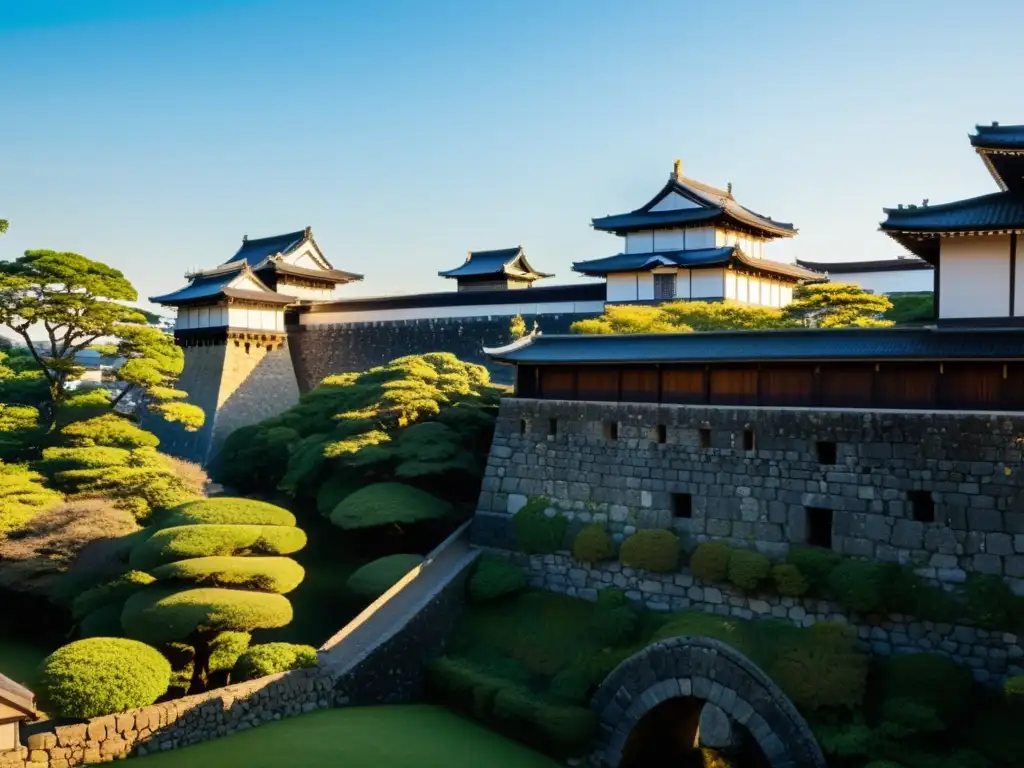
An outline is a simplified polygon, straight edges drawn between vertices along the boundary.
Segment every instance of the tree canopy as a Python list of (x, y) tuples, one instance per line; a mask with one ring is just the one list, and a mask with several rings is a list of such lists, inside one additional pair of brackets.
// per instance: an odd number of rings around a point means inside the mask
[(869, 293), (856, 285), (840, 283), (816, 283), (801, 286), (795, 290), (793, 300), (784, 310), (785, 316), (801, 326), (827, 328), (854, 327), (887, 327), (893, 325), (892, 321), (882, 319), (883, 314), (892, 308), (892, 303), (885, 295)]

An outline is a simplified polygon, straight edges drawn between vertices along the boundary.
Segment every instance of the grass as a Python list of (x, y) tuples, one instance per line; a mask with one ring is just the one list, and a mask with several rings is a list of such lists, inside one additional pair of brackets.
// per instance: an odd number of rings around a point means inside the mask
[(541, 755), (442, 708), (424, 705), (323, 710), (299, 717), (270, 723), (246, 732), (187, 748), (137, 759), (140, 768), (220, 768), (227, 765), (244, 765), (248, 768), (276, 768), (292, 764), (312, 768), (341, 765), (347, 768), (449, 768), (458, 764), (470, 768), (555, 768), (558, 764)]

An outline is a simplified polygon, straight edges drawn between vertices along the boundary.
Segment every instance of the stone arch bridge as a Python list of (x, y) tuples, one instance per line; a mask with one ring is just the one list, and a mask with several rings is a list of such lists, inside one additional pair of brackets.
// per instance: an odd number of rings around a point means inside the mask
[[(807, 723), (781, 689), (758, 667), (735, 649), (719, 641), (704, 637), (677, 637), (654, 643), (623, 662), (607, 677), (593, 697), (591, 706), (599, 716), (599, 732), (590, 764), (604, 768), (619, 768), (630, 735), (645, 716), (658, 706), (674, 700), (689, 699), (704, 703), (700, 713), (700, 731), (715, 729), (720, 735), (734, 729), (750, 735), (771, 768), (826, 768), (824, 757)], [(724, 746), (705, 742), (703, 732), (700, 737), (705, 746)]]

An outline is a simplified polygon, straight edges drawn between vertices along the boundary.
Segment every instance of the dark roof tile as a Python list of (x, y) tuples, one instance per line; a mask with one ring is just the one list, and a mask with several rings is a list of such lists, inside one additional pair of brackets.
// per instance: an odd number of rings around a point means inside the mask
[(532, 268), (526, 258), (522, 247), (518, 246), (514, 248), (470, 252), (462, 265), (453, 269), (439, 272), (439, 276), (452, 278), (498, 276), (539, 279), (553, 275), (539, 272)]
[(800, 279), (816, 279), (824, 276), (799, 266), (767, 259), (760, 259), (748, 256), (738, 247), (729, 246), (717, 248), (664, 251), (649, 253), (621, 254), (604, 258), (574, 263), (573, 269), (583, 274), (594, 276), (603, 276), (611, 273), (645, 271), (661, 266), (674, 266), (682, 268), (692, 268), (724, 266), (730, 263), (738, 263), (759, 271)]

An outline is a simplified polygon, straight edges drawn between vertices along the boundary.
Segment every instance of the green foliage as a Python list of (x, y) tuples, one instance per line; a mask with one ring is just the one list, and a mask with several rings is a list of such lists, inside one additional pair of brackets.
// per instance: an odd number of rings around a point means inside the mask
[(189, 644), (173, 642), (162, 645), (161, 649), (171, 665), (172, 671), (168, 694), (172, 696), (181, 696), (186, 694), (191, 686), (195, 671), (195, 648)]
[(281, 526), (259, 525), (224, 525), (203, 524), (177, 526), (160, 530), (138, 545), (131, 553), (130, 562), (134, 568), (148, 570), (159, 565), (189, 558), (202, 558), (215, 556), (258, 555), (287, 555), (301, 550), (306, 545), (306, 534), (300, 529)]
[(42, 440), (43, 432), (39, 424), (39, 413), (38, 408), (31, 406), (0, 403), (0, 461), (11, 461), (29, 457), (33, 454), (33, 450)]
[(929, 292), (903, 292), (886, 294), (893, 306), (883, 314), (884, 319), (891, 321), (897, 325), (912, 323), (918, 323), (933, 320), (935, 316), (934, 301), (934, 293)]
[(518, 340), (527, 334), (527, 329), (526, 324), (521, 314), (517, 314), (510, 320), (509, 331), (509, 335), (512, 341)]
[(690, 568), (693, 576), (701, 581), (708, 583), (720, 583), (725, 581), (729, 572), (729, 563), (733, 553), (733, 547), (724, 542), (711, 540), (700, 543), (691, 555)]
[(648, 333), (731, 330), (771, 329), (791, 326), (780, 310), (746, 305), (731, 301), (719, 302), (700, 302), (676, 301), (653, 306), (621, 305), (608, 305), (601, 317), (574, 322), (570, 329), (574, 333), (605, 334), (614, 333)]
[(886, 589), (886, 602), (888, 610), (913, 616), (920, 619), (938, 622), (954, 622), (960, 612), (960, 607), (952, 596), (940, 587), (927, 583), (908, 566), (889, 566), (890, 577)]
[(204, 586), (231, 587), (241, 589), (250, 589), (281, 594), (286, 594), (294, 590), (302, 581), (305, 575), (305, 569), (291, 558), (281, 557), (259, 557), (211, 556), (181, 560), (160, 566), (151, 571), (162, 582), (181, 582)]
[[(362, 373), (327, 377), (316, 389), (302, 396), (298, 405), (276, 417), (232, 433), (214, 463), (213, 474), (216, 480), (245, 491), (280, 489), (292, 495), (313, 495), (326, 478), (337, 478), (338, 488), (348, 483), (363, 484), (368, 479), (416, 478), (436, 482), (454, 476), (481, 476), (486, 454), (486, 438), (493, 426), (493, 416), (488, 412), (497, 402), (499, 391), (489, 386), (486, 368), (462, 362), (446, 352), (400, 358)], [(469, 419), (445, 417), (452, 411), (486, 413), (482, 430)]]
[(450, 518), (454, 510), (449, 503), (417, 488), (399, 483), (379, 483), (362, 488), (344, 498), (330, 515), (332, 524), (346, 530), (357, 530), (382, 526), (405, 526), (428, 521), (437, 521)]
[(644, 529), (629, 537), (622, 543), (619, 554), (620, 562), (627, 567), (642, 569), (654, 572), (671, 572), (677, 569), (679, 561), (679, 538), (671, 531), (660, 529)]
[(125, 417), (113, 413), (69, 424), (61, 431), (62, 440), (70, 447), (82, 447), (103, 446), (121, 448), (129, 450), (146, 447), (154, 448), (159, 445), (159, 439), (151, 433), (141, 429)]
[(984, 629), (1014, 631), (1021, 623), (1021, 607), (1024, 601), (1013, 593), (1001, 577), (992, 575), (973, 573), (968, 576), (965, 586), (966, 602), (969, 618)]
[(754, 591), (768, 578), (771, 568), (771, 563), (766, 556), (758, 552), (742, 549), (734, 549), (730, 556), (728, 564), (728, 577), (730, 582), (741, 589), (747, 591)]
[(597, 642), (603, 646), (616, 647), (630, 642), (635, 638), (640, 625), (640, 614), (620, 590), (609, 588), (601, 591), (590, 621), (590, 628)]
[(115, 607), (119, 617), (124, 601), (133, 594), (156, 580), (153, 576), (141, 571), (133, 570), (125, 573), (113, 580), (86, 590), (73, 599), (71, 606), (72, 617), (77, 620), (81, 620), (102, 608), (109, 606)]
[(886, 609), (887, 591), (892, 571), (887, 565), (871, 561), (856, 560), (848, 559), (838, 565), (828, 576), (828, 587), (842, 606), (848, 610), (864, 613), (882, 612)]
[(292, 619), (292, 609), (288, 599), (281, 595), (221, 588), (202, 588), (178, 590), (172, 588), (150, 587), (129, 597), (122, 612), (122, 625), (126, 633), (131, 637), (158, 645), (192, 638), (198, 630), (209, 632), (237, 631), (242, 632), (286, 626)]
[(892, 325), (892, 321), (880, 319), (893, 306), (886, 295), (872, 294), (856, 285), (839, 283), (814, 283), (799, 286), (794, 290), (793, 301), (782, 310), (785, 317), (805, 326), (825, 328), (854, 327), (884, 327)]
[(78, 626), (78, 634), (81, 638), (104, 637), (119, 637), (123, 632), (121, 625), (121, 616), (122, 606), (118, 604), (108, 604), (100, 607), (83, 617)]
[(546, 512), (550, 504), (545, 497), (533, 497), (513, 516), (513, 528), (518, 549), (527, 554), (551, 554), (563, 547), (568, 521), (564, 515), (556, 512), (550, 516)]
[(796, 566), (789, 563), (774, 566), (771, 571), (772, 580), (779, 595), (786, 597), (800, 597), (808, 591), (809, 586), (807, 580)]
[(347, 588), (352, 594), (369, 601), (375, 600), (386, 592), (407, 574), (423, 562), (423, 558), (419, 555), (407, 554), (397, 554), (380, 558), (364, 565), (354, 571), (347, 581)]
[(576, 560), (587, 563), (595, 563), (607, 560), (614, 559), (615, 554), (611, 538), (603, 524), (589, 524), (580, 529), (574, 538), (572, 546), (573, 555)]
[(787, 563), (795, 566), (806, 579), (810, 591), (820, 596), (826, 587), (831, 573), (842, 561), (842, 556), (832, 550), (807, 546), (791, 545), (788, 550)]
[(0, 349), (0, 401), (9, 405), (21, 405), (37, 407), (48, 401), (50, 395), (47, 382), (36, 360), (27, 347)]
[(63, 496), (58, 492), (48, 489), (43, 483), (43, 477), (22, 465), (4, 463), (0, 460), (0, 540), (7, 534), (24, 526), (34, 518), (63, 501)]
[(210, 653), (208, 667), (210, 672), (229, 672), (233, 670), (239, 658), (249, 647), (251, 636), (248, 632), (226, 631), (220, 633), (210, 640), (209, 645)]
[(171, 674), (170, 664), (157, 650), (143, 643), (119, 638), (90, 638), (71, 643), (60, 648), (43, 661), (40, 672), (40, 692), (47, 703), (47, 710), (64, 717), (92, 718), (151, 704), (167, 691)]
[(60, 430), (73, 423), (93, 419), (110, 414), (112, 406), (112, 397), (106, 389), (96, 387), (68, 393), (60, 408), (55, 415), (54, 427)]
[(469, 595), (474, 602), (487, 602), (520, 592), (527, 586), (527, 580), (523, 569), (505, 559), (487, 555), (479, 557), (474, 571), (469, 580), (468, 585)]
[(1024, 707), (1024, 675), (1020, 675), (1014, 677), (1008, 678), (1004, 684), (1003, 689), (1004, 696), (1008, 703), (1017, 708)]
[(327, 518), (341, 502), (361, 486), (347, 476), (339, 474), (328, 478), (320, 488), (316, 500), (318, 512)]
[(77, 469), (91, 469), (118, 466), (127, 464), (130, 457), (130, 451), (122, 448), (93, 446), (86, 448), (53, 447), (44, 449), (41, 460), (33, 464), (37, 469), (52, 479), (56, 477), (57, 473)]
[(316, 649), (310, 646), (279, 642), (256, 645), (250, 648), (239, 657), (234, 669), (234, 676), (240, 680), (249, 680), (296, 669), (317, 667), (318, 661)]
[(160, 527), (169, 527), (193, 524), (219, 524), (223, 525), (246, 524), (294, 527), (296, 523), (294, 514), (283, 508), (260, 500), (231, 497), (216, 497), (192, 500), (169, 510), (159, 521)]
[(970, 696), (973, 682), (969, 669), (941, 655), (927, 653), (897, 654), (889, 658), (885, 665), (882, 680), (883, 696), (885, 700), (910, 700), (933, 709), (940, 722), (949, 725), (962, 716), (970, 705)]

